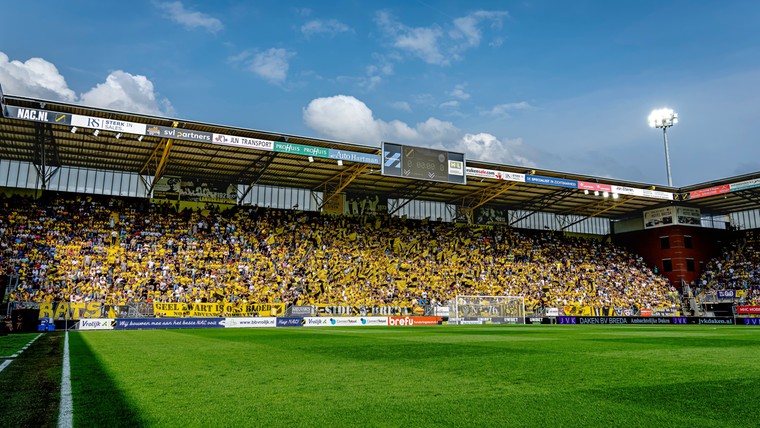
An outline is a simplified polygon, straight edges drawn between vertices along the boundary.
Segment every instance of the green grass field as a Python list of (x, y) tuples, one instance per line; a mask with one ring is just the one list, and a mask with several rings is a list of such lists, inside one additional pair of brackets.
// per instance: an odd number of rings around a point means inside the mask
[[(379, 426), (402, 427), (425, 426), (688, 426), (743, 427), (756, 425), (760, 388), (760, 329), (741, 327), (661, 326), (480, 326), (254, 329), (69, 332), (75, 426), (148, 426), (205, 427), (280, 426), (329, 427)], [(26, 352), (45, 346), (56, 351), (49, 364), (60, 369), (61, 334), (48, 334)], [(0, 374), (0, 389), (9, 376), (21, 376), (22, 358)], [(0, 411), (0, 423), (20, 412), (35, 412), (21, 407)], [(26, 369), (43, 370), (36, 363)]]

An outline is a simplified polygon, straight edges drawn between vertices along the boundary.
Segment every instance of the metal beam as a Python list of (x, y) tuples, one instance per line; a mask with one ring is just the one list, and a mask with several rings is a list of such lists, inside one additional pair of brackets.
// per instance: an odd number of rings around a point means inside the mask
[(531, 212), (509, 222), (510, 227), (511, 226), (531, 216), (549, 206), (565, 199), (575, 193), (574, 189), (564, 189), (545, 194), (538, 198), (530, 200), (526, 203), (519, 205), (513, 209), (518, 210), (526, 210)]
[[(561, 230), (564, 230), (589, 218), (592, 218), (598, 216), (603, 213), (622, 205), (636, 198), (636, 196), (630, 196), (622, 199), (620, 201), (609, 204), (610, 201), (603, 200), (591, 207), (596, 210), (591, 214), (569, 223), (561, 227)], [(577, 215), (572, 213), (565, 216), (566, 217), (570, 215)], [(576, 212), (580, 210), (576, 210)]]
[[(143, 167), (139, 172), (141, 175), (150, 162), (151, 158), (156, 158), (160, 147), (163, 143), (163, 151), (160, 159), (157, 164), (153, 179), (147, 191), (150, 195), (156, 183), (162, 176), (169, 158), (172, 148), (174, 140), (162, 138), (159, 143), (153, 151)], [(179, 127), (179, 121), (175, 121), (172, 124), (173, 129)]]
[(736, 195), (748, 201), (760, 204), (760, 193), (753, 189), (742, 190), (734, 193)]
[(321, 210), (327, 203), (331, 199), (336, 196), (348, 186), (352, 181), (363, 173), (370, 165), (368, 164), (355, 163), (311, 190), (316, 191), (322, 188), (323, 196), (322, 201), (319, 205), (318, 209)]
[(41, 186), (41, 190), (46, 190), (49, 181), (58, 171), (61, 164), (58, 151), (56, 140), (53, 134), (52, 125), (45, 123), (36, 123), (34, 129), (35, 133), (34, 138), (34, 150), (32, 159), (32, 163), (37, 171), (37, 178), (42, 180)]
[(454, 201), (461, 201), (461, 205), (473, 210), (474, 210), (482, 206), (506, 192), (520, 183), (516, 182), (510, 181), (503, 181), (487, 187), (483, 188), (463, 197), (454, 199), (451, 203)]
[[(240, 172), (238, 176), (241, 176), (247, 172), (251, 169), (256, 169), (256, 170), (251, 181), (243, 195), (238, 199), (241, 201), (245, 199), (245, 198), (250, 192), (252, 188), (261, 178), (267, 169), (275, 159), (278, 153), (272, 152), (265, 155), (259, 157), (257, 160)], [(261, 166), (259, 167), (260, 162)]]
[(434, 185), (436, 183), (429, 181), (413, 181), (411, 188), (406, 194), (404, 189), (411, 187), (409, 186), (402, 186), (402, 192), (397, 195), (397, 199), (405, 198), (405, 202), (400, 204), (393, 209), (389, 214), (391, 216), (397, 212), (402, 208), (407, 205)]

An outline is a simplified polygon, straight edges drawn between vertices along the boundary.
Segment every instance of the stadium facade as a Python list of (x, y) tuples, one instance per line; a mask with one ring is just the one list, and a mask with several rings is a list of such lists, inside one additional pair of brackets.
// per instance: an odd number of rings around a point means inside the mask
[[(376, 213), (435, 221), (507, 225), (513, 228), (547, 230), (568, 234), (594, 235), (620, 243), (641, 256), (678, 287), (697, 280), (708, 260), (716, 255), (721, 243), (729, 242), (737, 230), (760, 228), (760, 172), (677, 188), (469, 159), (466, 154), (403, 146), (403, 142), (381, 143), (374, 147), (287, 134), (84, 107), (80, 105), (2, 94), (2, 117), (0, 123), (0, 186), (6, 194), (24, 194), (39, 197), (46, 192), (67, 192), (169, 201), (181, 207), (247, 205), (357, 216)], [(446, 172), (435, 176), (436, 167)]]

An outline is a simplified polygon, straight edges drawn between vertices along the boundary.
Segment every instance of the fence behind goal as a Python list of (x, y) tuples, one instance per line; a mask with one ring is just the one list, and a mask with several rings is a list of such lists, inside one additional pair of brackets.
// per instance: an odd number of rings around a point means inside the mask
[(524, 324), (526, 315), (524, 297), (514, 296), (478, 296), (458, 295), (454, 300), (450, 312), (449, 324)]

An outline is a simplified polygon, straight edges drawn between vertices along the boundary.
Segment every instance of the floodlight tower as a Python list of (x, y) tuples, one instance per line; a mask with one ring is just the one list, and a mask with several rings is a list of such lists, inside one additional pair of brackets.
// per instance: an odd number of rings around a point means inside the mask
[(663, 130), (666, 162), (667, 172), (668, 186), (672, 187), (671, 169), (670, 166), (668, 142), (667, 133), (667, 129), (678, 122), (678, 114), (671, 109), (667, 108), (660, 108), (652, 111), (648, 118), (649, 125), (654, 128), (662, 128)]

